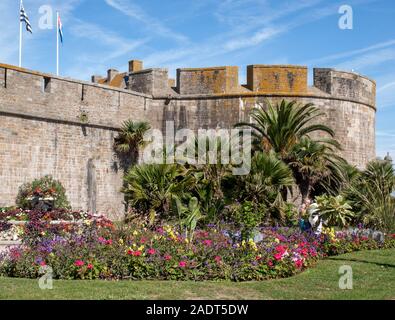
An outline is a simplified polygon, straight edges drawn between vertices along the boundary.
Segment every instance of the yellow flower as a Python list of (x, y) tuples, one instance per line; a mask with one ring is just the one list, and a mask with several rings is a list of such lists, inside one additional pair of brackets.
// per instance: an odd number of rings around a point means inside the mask
[(144, 245), (143, 245), (139, 247), (138, 250), (139, 251), (143, 251), (145, 247)]
[(119, 244), (123, 245), (124, 243), (123, 239), (119, 239)]
[(138, 231), (135, 230), (132, 234), (133, 236), (137, 236), (138, 235)]

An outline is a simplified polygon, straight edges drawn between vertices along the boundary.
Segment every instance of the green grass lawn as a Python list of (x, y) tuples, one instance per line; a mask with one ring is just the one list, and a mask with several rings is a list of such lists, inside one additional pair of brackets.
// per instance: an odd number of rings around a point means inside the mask
[[(395, 249), (390, 250), (359, 252), (331, 258), (319, 262), (317, 266), (291, 278), (258, 282), (239, 283), (225, 282), (181, 282), (159, 281), (122, 281), (118, 282), (98, 281), (55, 281), (53, 290), (40, 290), (36, 280), (0, 278), (0, 299), (120, 299), (267, 299), (395, 299)], [(353, 290), (340, 290), (338, 286), (339, 276), (339, 267), (343, 265), (350, 265), (353, 269)]]

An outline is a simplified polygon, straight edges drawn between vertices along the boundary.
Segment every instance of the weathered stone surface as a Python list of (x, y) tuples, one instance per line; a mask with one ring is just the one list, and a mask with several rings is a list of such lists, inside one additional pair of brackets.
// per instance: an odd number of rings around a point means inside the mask
[[(352, 164), (362, 167), (375, 157), (375, 82), (356, 74), (326, 69), (315, 69), (314, 87), (306, 87), (305, 68), (272, 67), (262, 73), (261, 67), (253, 71), (252, 86), (239, 86), (235, 69), (213, 68), (209, 71), (180, 71), (177, 81), (181, 94), (171, 89), (166, 69), (151, 69), (129, 73), (129, 90), (53, 76), (6, 65), (0, 65), (0, 206), (12, 205), (21, 184), (50, 173), (65, 185), (72, 206), (76, 209), (97, 211), (113, 218), (121, 217), (124, 209), (120, 189), (122, 185), (122, 175), (118, 160), (113, 152), (114, 138), (122, 122), (130, 118), (134, 121), (148, 121), (153, 128), (165, 129), (166, 121), (174, 120), (176, 129), (189, 128), (196, 130), (200, 128), (232, 128), (236, 122), (249, 121), (249, 111), (258, 104), (264, 104), (267, 98), (277, 102), (282, 99), (295, 100), (301, 103), (313, 103), (323, 111), (320, 121), (332, 127), (343, 147), (341, 154)], [(272, 78), (273, 70), (279, 70), (279, 82)], [(266, 91), (261, 91), (260, 79), (267, 81)], [(294, 76), (287, 76), (289, 70), (296, 70)], [(262, 74), (267, 78), (260, 78)]]
[(298, 66), (286, 66), (288, 65), (280, 66), (258, 65), (251, 65), (247, 67), (247, 86), (251, 91), (266, 93), (307, 93), (307, 68)]

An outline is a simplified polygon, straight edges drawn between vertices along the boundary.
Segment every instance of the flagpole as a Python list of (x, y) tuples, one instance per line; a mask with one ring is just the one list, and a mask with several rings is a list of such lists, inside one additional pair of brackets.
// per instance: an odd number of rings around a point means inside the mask
[(22, 46), (23, 28), (21, 19), (22, 1), (22, 0), (20, 2), (20, 10), (19, 14), (20, 26), (20, 33), (19, 50), (19, 67), (22, 67)]
[(56, 59), (57, 67), (56, 66), (57, 70), (57, 76), (59, 76), (59, 13), (57, 10), (57, 20), (56, 22), (57, 26), (56, 31), (57, 29), (57, 51), (56, 55), (57, 55)]

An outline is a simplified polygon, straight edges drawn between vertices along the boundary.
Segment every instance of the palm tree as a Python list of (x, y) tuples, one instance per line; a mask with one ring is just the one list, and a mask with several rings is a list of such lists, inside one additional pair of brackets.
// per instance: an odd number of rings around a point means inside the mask
[(126, 172), (131, 164), (136, 163), (138, 159), (139, 149), (145, 146), (144, 137), (145, 133), (150, 130), (150, 125), (146, 122), (133, 122), (132, 120), (128, 120), (123, 123), (120, 133), (115, 139), (114, 148), (118, 155), (121, 161), (122, 166)]
[(252, 110), (251, 117), (254, 123), (239, 123), (235, 127), (249, 127), (254, 130), (252, 133), (256, 149), (263, 151), (273, 150), (279, 155), (281, 159), (286, 160), (296, 144), (300, 142), (302, 138), (307, 137), (312, 133), (323, 132), (327, 134), (331, 137), (334, 137), (334, 131), (330, 128), (322, 124), (314, 123), (323, 113), (312, 104), (300, 105), (294, 101), (290, 102), (283, 100), (274, 106), (267, 100), (267, 111), (262, 104)]
[(251, 169), (250, 174), (242, 177), (241, 178), (239, 189), (239, 199), (243, 201), (251, 201), (257, 206), (264, 205), (271, 216), (267, 216), (270, 218), (280, 220), (282, 219), (282, 214), (281, 210), (283, 203), (283, 196), (284, 192), (290, 192), (292, 187), (294, 184), (294, 180), (292, 172), (288, 165), (278, 158), (274, 151), (267, 152), (269, 153), (260, 152), (256, 153), (252, 159), (251, 164)]
[(344, 168), (346, 161), (336, 153), (340, 147), (335, 140), (326, 140), (324, 144), (322, 141), (315, 141), (309, 138), (304, 137), (298, 144), (296, 144), (288, 157), (289, 165), (292, 170), (302, 198), (302, 203), (309, 199), (313, 191), (317, 188), (324, 190), (328, 193), (332, 193), (332, 191), (337, 191), (340, 187), (344, 178), (343, 168)]
[[(262, 106), (253, 109), (251, 116), (253, 123), (239, 123), (236, 127), (248, 127), (252, 129), (254, 151), (263, 152), (274, 151), (280, 159), (284, 161), (293, 171), (295, 180), (302, 195), (303, 200), (310, 196), (312, 190), (319, 180), (329, 180), (328, 183), (340, 178), (339, 167), (342, 160), (335, 152), (341, 149), (339, 143), (333, 139), (334, 135), (334, 131), (326, 125), (318, 123), (318, 119), (323, 113), (312, 104), (301, 105), (294, 101), (290, 102), (283, 100), (273, 106), (268, 100), (267, 102), (267, 109)], [(314, 140), (310, 134), (325, 133), (327, 138)], [(283, 193), (284, 199), (287, 195)]]
[(125, 199), (127, 204), (143, 212), (152, 214), (153, 213), (161, 216), (168, 215), (171, 209), (171, 204), (174, 198), (183, 198), (187, 193), (188, 186), (187, 185), (188, 179), (184, 178), (183, 173), (177, 165), (161, 164), (144, 164), (132, 167), (127, 173), (124, 178), (124, 186), (122, 191), (125, 195)]

